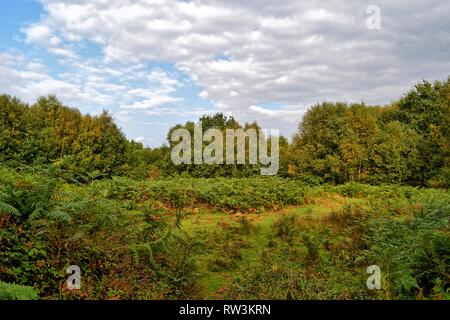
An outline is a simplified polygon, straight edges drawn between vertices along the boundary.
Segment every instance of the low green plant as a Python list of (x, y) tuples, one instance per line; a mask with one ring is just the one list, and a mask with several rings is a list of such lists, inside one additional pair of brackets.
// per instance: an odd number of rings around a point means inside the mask
[(37, 300), (38, 296), (35, 290), (31, 287), (14, 284), (10, 284), (0, 281), (0, 300)]

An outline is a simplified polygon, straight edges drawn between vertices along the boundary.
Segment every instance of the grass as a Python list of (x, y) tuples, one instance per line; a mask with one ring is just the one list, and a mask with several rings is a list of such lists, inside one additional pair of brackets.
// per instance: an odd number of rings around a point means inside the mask
[[(289, 206), (277, 211), (268, 211), (257, 214), (240, 215), (203, 210), (185, 219), (184, 228), (192, 237), (200, 237), (202, 242), (211, 243), (210, 249), (196, 252), (204, 298), (211, 299), (243, 298), (298, 299), (395, 299), (399, 295), (424, 297), (414, 280), (405, 269), (408, 265), (394, 266), (403, 273), (390, 274), (389, 260), (396, 265), (407, 250), (408, 243), (403, 244), (402, 235), (391, 231), (398, 237), (397, 244), (390, 244), (392, 234), (384, 240), (378, 240), (379, 235), (370, 236), (377, 224), (384, 225), (389, 230), (399, 224), (407, 227), (412, 220), (417, 220), (415, 212), (420, 212), (423, 203), (434, 202), (449, 203), (449, 194), (445, 191), (421, 189), (412, 191), (407, 186), (395, 194), (395, 187), (387, 186), (377, 187), (363, 186), (364, 192), (347, 192), (356, 188), (336, 187), (321, 187), (309, 193), (303, 205)], [(226, 254), (217, 244), (218, 237), (223, 241), (243, 241), (247, 244), (239, 249), (240, 253), (234, 267), (215, 270), (208, 269), (208, 262), (218, 256)], [(365, 285), (366, 276), (365, 269), (371, 262), (378, 261), (385, 269), (385, 288), (380, 291), (368, 291)], [(429, 285), (427, 295), (437, 299), (448, 299), (448, 283), (439, 282)], [(442, 253), (428, 261), (422, 257), (419, 265), (430, 263), (432, 268), (439, 265), (436, 270), (442, 270)], [(430, 225), (438, 224), (433, 219), (416, 227), (428, 237), (433, 235)], [(284, 224), (288, 232), (293, 231), (292, 239), (283, 234), (276, 238), (276, 230)], [(252, 224), (251, 232), (242, 232), (242, 217)], [(226, 231), (219, 231), (225, 226), (234, 230), (235, 236), (231, 237)], [(388, 249), (392, 246), (406, 245), (404, 251)], [(450, 238), (439, 236), (440, 242), (450, 244)], [(409, 242), (417, 242), (420, 247), (420, 239), (412, 238)], [(391, 250), (390, 254), (383, 250)]]
[(280, 217), (292, 214), (299, 217), (302, 220), (310, 220), (317, 221), (327, 216), (333, 211), (350, 204), (359, 204), (367, 202), (364, 199), (345, 197), (338, 194), (331, 194), (324, 198), (314, 198), (310, 199), (311, 204), (306, 204), (299, 206), (291, 206), (279, 211), (272, 211), (255, 214), (238, 215), (222, 212), (214, 212), (204, 209), (200, 210), (186, 217), (183, 223), (183, 230), (187, 232), (193, 238), (200, 237), (206, 241), (213, 241), (215, 232), (219, 229), (223, 228), (223, 225), (229, 225), (230, 227), (239, 228), (239, 218), (244, 217), (252, 223), (252, 232), (244, 235), (244, 240), (248, 243), (248, 247), (242, 248), (241, 253), (242, 259), (237, 262), (236, 268), (228, 270), (211, 271), (208, 267), (208, 261), (214, 258), (221, 253), (216, 250), (201, 250), (197, 252), (195, 257), (201, 274), (201, 284), (204, 290), (203, 293), (206, 299), (223, 299), (227, 289), (241, 275), (245, 268), (257, 263), (263, 251), (269, 246), (273, 232), (273, 226)]

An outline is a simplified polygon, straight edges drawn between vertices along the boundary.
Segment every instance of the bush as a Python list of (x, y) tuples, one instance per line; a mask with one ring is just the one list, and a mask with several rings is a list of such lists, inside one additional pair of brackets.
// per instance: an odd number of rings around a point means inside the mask
[(420, 207), (416, 208), (412, 218), (404, 220), (395, 220), (385, 217), (381, 217), (368, 222), (368, 229), (369, 237), (367, 237), (369, 248), (366, 252), (370, 261), (375, 261), (386, 273), (386, 280), (393, 296), (408, 298), (424, 297), (431, 298), (434, 292), (440, 290), (447, 293), (450, 288), (450, 282), (448, 278), (450, 261), (450, 240), (449, 233), (450, 229), (448, 215), (450, 211), (450, 206), (448, 202), (425, 203)]
[(150, 181), (146, 183), (146, 190), (151, 198), (162, 200), (176, 207), (191, 206), (197, 204), (205, 204), (213, 207), (217, 209), (227, 210), (235, 212), (260, 212), (268, 210), (276, 210), (288, 205), (294, 205), (303, 203), (306, 192), (305, 186), (295, 181), (276, 178), (242, 178), (228, 179), (224, 178), (208, 179), (181, 179), (177, 179)]
[(292, 243), (293, 240), (295, 236), (298, 232), (297, 224), (299, 219), (297, 215), (295, 214), (288, 214), (282, 216), (274, 223), (273, 228), (275, 232), (276, 236), (277, 236), (288, 243)]
[[(139, 202), (141, 191), (136, 185), (131, 184), (127, 186), (126, 180), (96, 182), (89, 186), (77, 186), (64, 184), (58, 180), (53, 180), (41, 175), (15, 173), (6, 170), (4, 175), (0, 176), (0, 199), (8, 205), (13, 205), (19, 209), (20, 217), (14, 211), (0, 214), (0, 280), (25, 285), (32, 285), (39, 294), (47, 298), (72, 299), (105, 299), (111, 296), (122, 299), (141, 298), (155, 299), (162, 298), (180, 298), (193, 297), (195, 293), (195, 265), (192, 259), (190, 240), (186, 237), (173, 234), (173, 227), (170, 215), (165, 211), (153, 208), (150, 204), (142, 203), (133, 208), (124, 207), (124, 199), (128, 199), (133, 203)], [(80, 291), (74, 292), (64, 289), (67, 265), (77, 264), (82, 268), (83, 285)]]

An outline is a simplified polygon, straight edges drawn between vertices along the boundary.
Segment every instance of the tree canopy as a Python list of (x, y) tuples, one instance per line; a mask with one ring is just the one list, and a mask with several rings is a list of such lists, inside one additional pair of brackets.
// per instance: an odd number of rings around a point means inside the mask
[[(423, 82), (418, 84), (397, 101), (385, 106), (325, 102), (312, 106), (300, 122), (296, 133), (291, 141), (280, 136), (280, 176), (295, 178), (311, 183), (320, 183), (324, 182), (338, 184), (351, 181), (375, 184), (386, 183), (399, 183), (440, 187), (448, 187), (450, 182), (450, 77), (447, 81)], [(107, 111), (95, 116), (82, 114), (76, 109), (65, 106), (55, 96), (41, 97), (34, 105), (29, 105), (12, 96), (0, 95), (0, 163), (17, 168), (29, 166), (51, 166), (57, 168), (68, 178), (80, 182), (86, 182), (96, 178), (122, 175), (140, 179), (164, 176), (186, 175), (196, 177), (238, 177), (260, 175), (259, 166), (250, 164), (176, 165), (170, 160), (171, 134), (175, 129), (184, 128), (193, 134), (195, 122), (176, 125), (169, 130), (167, 144), (157, 148), (146, 148), (140, 143), (128, 140)], [(201, 116), (203, 132), (212, 127), (219, 130), (261, 128), (256, 122), (241, 124), (233, 117), (219, 114)]]

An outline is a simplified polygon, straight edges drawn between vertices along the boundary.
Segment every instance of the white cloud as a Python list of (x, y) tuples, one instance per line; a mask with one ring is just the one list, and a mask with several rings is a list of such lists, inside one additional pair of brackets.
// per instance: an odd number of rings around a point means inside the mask
[(303, 113), (303, 111), (299, 110), (277, 109), (278, 110), (269, 109), (258, 106), (250, 106), (250, 110), (265, 116), (282, 119), (283, 121), (290, 122), (297, 122), (300, 116), (301, 117)]
[[(319, 9), (313, 9), (307, 10), (303, 17), (308, 20), (316, 22), (321, 21), (336, 21), (340, 19), (340, 17), (336, 14), (325, 9), (321, 8)], [(345, 19), (345, 16), (341, 16), (342, 19)]]
[(122, 108), (124, 109), (139, 110), (144, 110), (169, 104), (181, 101), (183, 100), (180, 98), (173, 97), (162, 95), (156, 95), (154, 96), (149, 98), (141, 101), (137, 101), (130, 105), (123, 106)]
[[(306, 108), (312, 104), (326, 100), (338, 100), (384, 104), (398, 97), (414, 83), (423, 79), (442, 79), (447, 77), (450, 64), (448, 52), (450, 37), (449, 2), (438, 0), (422, 1), (416, 0), (378, 1), (383, 21), (381, 31), (371, 31), (366, 28), (367, 8), (371, 1), (353, 1), (315, 0), (301, 1), (201, 0), (184, 1), (166, 0), (76, 0), (43, 0), (45, 11), (43, 19), (25, 29), (27, 42), (46, 48), (55, 54), (76, 59), (77, 48), (86, 41), (92, 41), (102, 49), (103, 61), (98, 67), (98, 62), (74, 60), (71, 64), (75, 72), (55, 80), (55, 85), (67, 95), (78, 89), (86, 99), (91, 96), (98, 101), (116, 100), (130, 112), (144, 112), (148, 114), (182, 114), (181, 98), (176, 94), (184, 82), (160, 69), (147, 73), (145, 63), (172, 63), (179, 70), (186, 73), (195, 84), (202, 88), (199, 96), (214, 103), (216, 110), (232, 113), (242, 121), (258, 120), (266, 127), (280, 126), (288, 134), (294, 130)], [(2, 64), (12, 79), (37, 77), (30, 68), (27, 74), (14, 72), (5, 60)], [(277, 109), (262, 107), (271, 101), (281, 106)], [(45, 89), (49, 79), (41, 79), (41, 88)], [(100, 78), (84, 83), (88, 75)], [(114, 82), (110, 88), (107, 82)]]
[(54, 34), (52, 29), (49, 25), (43, 24), (33, 24), (23, 30), (25, 37), (25, 42), (29, 44), (34, 44), (47, 49), (50, 52), (56, 55), (71, 59), (77, 59), (77, 54), (67, 46), (63, 44), (60, 38)]
[(204, 90), (199, 93), (199, 97), (203, 99), (207, 99), (209, 96), (208, 92), (205, 90)]
[(49, 26), (41, 24), (37, 24), (31, 26), (26, 29), (25, 28), (26, 40), (29, 43), (33, 43), (38, 44), (44, 46), (50, 44), (51, 42), (56, 43), (56, 42), (60, 43), (58, 38), (53, 36), (51, 28)]
[[(68, 62), (69, 71), (52, 76), (42, 62), (37, 60), (28, 61), (26, 56), (13, 52), (0, 53), (0, 71), (4, 77), (0, 81), (0, 90), (6, 93), (18, 96), (30, 103), (34, 102), (37, 97), (55, 94), (64, 102), (85, 112), (99, 112), (103, 108), (115, 106), (120, 106), (124, 109), (135, 110), (143, 110), (181, 102), (182, 98), (172, 96), (180, 82), (158, 68), (146, 72), (140, 67), (135, 66), (131, 68), (124, 66), (113, 69), (109, 66), (100, 64), (97, 60), (73, 61)], [(133, 114), (124, 110), (116, 114), (122, 123), (133, 121)], [(127, 79), (136, 80), (136, 71), (141, 72), (141, 83), (130, 83)]]
[(168, 93), (176, 91), (176, 86), (179, 86), (179, 82), (175, 79), (170, 77), (167, 73), (162, 70), (158, 69), (156, 69), (151, 72), (148, 78), (151, 82), (155, 82), (159, 84), (162, 87), (163, 91)]

